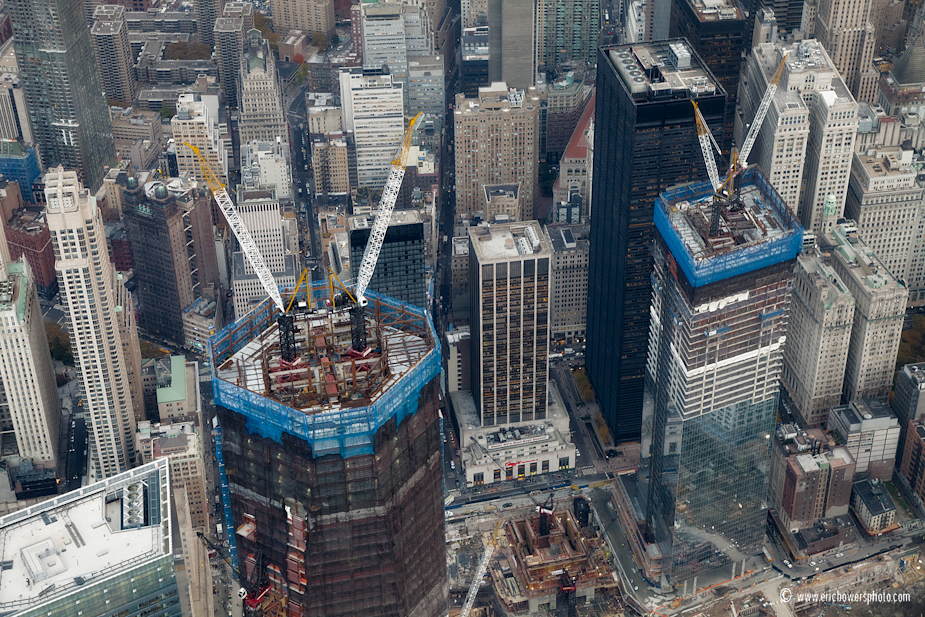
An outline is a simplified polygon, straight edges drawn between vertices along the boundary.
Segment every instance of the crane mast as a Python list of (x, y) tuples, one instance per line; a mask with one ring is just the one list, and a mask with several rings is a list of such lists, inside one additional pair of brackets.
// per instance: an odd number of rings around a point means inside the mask
[(495, 547), (499, 530), (503, 520), (497, 523), (491, 539), (486, 547), (481, 559), (474, 574), (473, 580), (460, 613), (458, 617), (467, 617), (471, 611), (480, 585), (483, 578), (487, 571), (488, 566)]
[(257, 276), (267, 293), (282, 314), (286, 312), (284, 304), (275, 279), (266, 264), (249, 231), (240, 217), (231, 198), (215, 172), (197, 147), (185, 141), (184, 144), (194, 152), (204, 176), (216, 202), (222, 211), (232, 231), (240, 244), (242, 251), (254, 270)]
[(747, 165), (747, 159), (756, 140), (758, 133), (768, 111), (779, 83), (786, 60), (789, 54), (785, 54), (774, 75), (764, 95), (754, 118), (752, 124), (740, 150), (738, 158), (742, 169)]
[(691, 101), (695, 111), (695, 119), (698, 137), (708, 175), (714, 192), (709, 231), (709, 237), (715, 237), (719, 232), (721, 211), (724, 205), (737, 202), (738, 198), (735, 181), (736, 175), (747, 166), (747, 160), (777, 89), (787, 57), (786, 53), (777, 68), (766, 90), (740, 150), (732, 149), (727, 176), (722, 180), (719, 175), (711, 145), (720, 150), (696, 101)]
[(419, 112), (410, 122), (401, 145), (395, 159), (393, 159), (391, 169), (379, 203), (375, 218), (357, 275), (357, 281), (351, 309), (351, 332), (354, 352), (361, 354), (368, 353), (366, 341), (365, 313), (364, 308), (368, 303), (365, 294), (374, 272), (403, 179), (414, 127), (423, 115)]

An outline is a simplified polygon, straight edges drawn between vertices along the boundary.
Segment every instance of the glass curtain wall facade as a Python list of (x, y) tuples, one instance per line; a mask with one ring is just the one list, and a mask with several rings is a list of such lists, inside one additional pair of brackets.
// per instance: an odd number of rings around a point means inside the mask
[[(646, 384), (655, 403), (646, 517), (648, 534), (666, 557), (664, 572), (674, 586), (760, 552), (767, 515), (765, 503), (770, 470), (770, 438), (776, 422), (780, 375), (795, 261), (802, 239), (802, 230), (777, 196), (785, 218), (766, 217), (756, 223), (741, 214), (744, 209), (764, 210), (765, 206), (749, 201), (741, 210), (731, 209), (725, 219), (733, 229), (753, 224), (754, 230), (741, 235), (728, 234), (738, 245), (693, 259), (685, 247), (697, 246), (696, 226), (684, 227), (685, 212), (661, 226), (657, 216), (652, 303), (653, 319)], [(704, 269), (694, 277), (684, 263)], [(706, 195), (713, 193), (707, 182), (702, 184)], [(709, 235), (716, 245), (726, 238)], [(692, 207), (683, 199), (677, 209)]]
[[(389, 225), (369, 287), (379, 293), (421, 308), (428, 308), (426, 292), (424, 223)], [(358, 273), (369, 238), (371, 226), (350, 231), (351, 271)]]
[[(707, 177), (696, 131), (692, 100), (696, 100), (717, 141), (722, 144), (726, 95), (697, 55), (691, 51), (688, 76), (696, 75), (704, 89), (696, 94), (690, 89), (656, 90), (665, 80), (660, 70), (639, 60), (639, 55), (663, 56), (670, 41), (632, 46), (612, 46), (601, 48), (598, 58), (592, 197), (595, 223), (591, 228), (590, 242), (586, 364), (604, 415), (616, 441), (640, 440), (651, 292), (653, 215), (656, 196), (670, 186)], [(634, 62), (640, 77), (631, 76), (617, 67), (621, 62)]]

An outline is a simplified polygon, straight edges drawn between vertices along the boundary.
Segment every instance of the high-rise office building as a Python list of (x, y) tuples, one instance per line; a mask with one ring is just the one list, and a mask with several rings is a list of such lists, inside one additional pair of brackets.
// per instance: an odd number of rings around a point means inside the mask
[[(834, 193), (839, 217), (843, 211), (858, 124), (858, 106), (823, 47), (814, 39), (788, 44), (767, 44), (754, 47), (746, 71), (748, 85), (741, 88), (739, 108), (743, 112), (735, 118), (736, 143), (742, 143), (769, 82), (786, 55), (777, 94), (758, 136), (752, 160), (767, 169), (774, 185), (793, 209), (792, 195), (800, 191), (798, 211), (804, 229), (819, 233), (827, 196)], [(801, 155), (805, 140), (805, 157)], [(798, 172), (802, 161), (802, 177)]]
[(876, 86), (879, 75), (873, 64), (873, 58), (876, 45), (876, 34), (874, 26), (870, 21), (871, 0), (851, 0), (846, 2), (837, 0), (818, 0), (815, 22), (814, 35), (826, 50), (833, 63), (856, 100), (871, 103), (875, 102)]
[(391, 169), (391, 163), (402, 142), (405, 133), (403, 83), (392, 76), (379, 70), (352, 67), (340, 70), (341, 99), (344, 131), (353, 131), (356, 149), (357, 182), (359, 187), (383, 188)]
[[(793, 33), (802, 27), (804, 10), (805, 5), (815, 1), (804, 2), (803, 0), (759, 0), (753, 4), (761, 13), (759, 18), (764, 24), (769, 24), (769, 17), (773, 18), (775, 32), (779, 32), (782, 37)], [(760, 42), (774, 42), (764, 40)]]
[(432, 53), (431, 38), (426, 17), (421, 7), (391, 2), (371, 2), (362, 5), (363, 53), (363, 68), (378, 70), (386, 66), (394, 81), (401, 82), (404, 88), (404, 103), (407, 109), (410, 101), (409, 84), (409, 59), (414, 56), (427, 56)]
[(840, 403), (855, 308), (854, 299), (845, 284), (824, 257), (813, 248), (801, 254), (797, 261), (787, 340), (784, 349), (781, 379), (785, 401), (802, 419), (805, 425), (813, 427), (825, 424), (828, 410)]
[(587, 239), (590, 227), (583, 225), (554, 224), (547, 226), (547, 232), (553, 246), (554, 254), (551, 265), (550, 334), (553, 341), (563, 344), (579, 343), (584, 341), (586, 328), (589, 244)]
[[(913, 150), (894, 146), (877, 148), (854, 154), (844, 215), (856, 222), (859, 235), (895, 278), (911, 283), (913, 272), (922, 267), (920, 256), (925, 240), (920, 234), (920, 213), (923, 203), (923, 189), (917, 180), (917, 170), (912, 166)], [(910, 286), (910, 295), (920, 290)]]
[(444, 58), (438, 54), (429, 56), (415, 56), (408, 59), (408, 116), (414, 116), (418, 113), (424, 113), (428, 120), (436, 123), (435, 130), (440, 131), (446, 109)]
[[(585, 110), (593, 95), (593, 85), (582, 76), (570, 71), (560, 78), (556, 79), (545, 87), (546, 100), (545, 110), (541, 109), (540, 129), (545, 128), (545, 155), (548, 160), (559, 160), (564, 152)], [(541, 118), (545, 115), (545, 121)]]
[(119, 101), (127, 106), (133, 104), (138, 90), (138, 85), (134, 71), (134, 60), (135, 56), (129, 43), (128, 29), (125, 19), (125, 7), (118, 5), (101, 5), (96, 7), (91, 33), (98, 65), (100, 83), (107, 99)]
[(10, 258), (6, 239), (0, 234), (0, 323), (4, 324), (0, 332), (0, 383), (12, 422), (12, 427), (20, 457), (32, 460), (34, 464), (47, 463), (54, 469), (58, 459), (58, 436), (60, 424), (60, 407), (56, 382), (34, 279), (28, 262), (24, 257), (14, 262)]
[(685, 38), (707, 66), (728, 95), (724, 141), (720, 144), (727, 160), (732, 147), (737, 95), (743, 52), (750, 49), (749, 33), (749, 15), (737, 0), (726, 0), (706, 3), (701, 0), (672, 0), (670, 28), (670, 37), (675, 38)]
[(900, 430), (898, 419), (887, 404), (875, 399), (857, 399), (847, 404), (833, 408), (828, 416), (827, 429), (849, 452), (856, 463), (856, 473), (868, 473), (871, 478), (888, 481), (892, 478), (896, 457), (901, 456), (903, 452), (897, 452)]
[(180, 617), (181, 609), (174, 563), (180, 556), (179, 547), (171, 541), (174, 532), (169, 496), (168, 461), (159, 460), (0, 518), (0, 558), (4, 565), (0, 602), (6, 615), (23, 617), (41, 614), (50, 617), (65, 617), (113, 612), (128, 617), (141, 617), (154, 614), (170, 617)]
[(350, 190), (348, 152), (348, 143), (342, 134), (327, 134), (312, 141), (312, 156), (315, 192), (316, 197), (325, 193), (336, 194), (347, 194)]
[[(84, 403), (91, 435), (91, 470), (94, 477), (107, 478), (131, 468), (134, 461), (134, 438), (137, 412), (143, 409), (140, 387), (136, 388), (130, 383), (131, 359), (125, 354), (123, 332), (136, 333), (129, 343), (139, 350), (131, 298), (125, 290), (121, 277), (115, 273), (108, 257), (101, 214), (94, 196), (79, 182), (76, 172), (58, 168), (45, 175), (46, 208), (56, 259), (61, 300), (68, 315), (71, 341), (84, 392)], [(140, 383), (140, 365), (135, 375)], [(137, 389), (138, 400), (132, 399)]]
[(330, 35), (334, 30), (335, 23), (334, 0), (269, 0), (275, 26), (282, 32), (293, 30), (300, 30), (311, 35), (317, 34)]
[[(199, 160), (193, 151), (184, 144), (188, 143), (196, 147), (217, 175), (224, 180), (227, 176), (227, 159), (224, 140), (222, 140), (218, 124), (218, 112), (217, 105), (210, 105), (202, 96), (195, 93), (184, 93), (179, 96), (177, 103), (177, 112), (171, 121), (172, 132), (175, 140), (177, 165), (179, 173), (201, 181), (205, 179), (200, 166)], [(213, 217), (217, 223), (220, 219)]]
[(454, 130), (456, 154), (456, 214), (463, 214), (482, 209), (483, 185), (510, 184), (520, 183), (525, 218), (534, 219), (538, 187), (539, 119), (540, 102), (536, 87), (531, 87), (525, 91), (509, 87), (504, 83), (493, 83), (490, 87), (480, 88), (477, 99), (467, 99), (464, 94), (456, 94), (454, 114), (455, 122)]
[(658, 545), (664, 558), (664, 573), (674, 585), (736, 562), (760, 551), (767, 521), (766, 501), (769, 477), (770, 439), (777, 417), (780, 369), (788, 318), (794, 262), (801, 249), (803, 229), (759, 169), (752, 166), (739, 175), (736, 199), (715, 204), (710, 181), (678, 186), (661, 193), (655, 207), (655, 272), (653, 276), (652, 321), (646, 382), (655, 407), (646, 413), (646, 424), (653, 423), (646, 519), (650, 540)]
[(535, 84), (538, 65), (535, 26), (536, 22), (536, 0), (488, 0), (489, 45), (491, 50), (489, 57), (489, 83), (504, 82), (512, 88), (526, 90)]
[(20, 140), (25, 143), (34, 144), (35, 140), (32, 133), (31, 122), (21, 81), (17, 73), (0, 73), (0, 138), (7, 140)]
[[(777, 90), (774, 95), (762, 126), (758, 133), (750, 158), (751, 162), (757, 164), (767, 175), (772, 184), (791, 209), (796, 211), (800, 204), (806, 147), (809, 139), (810, 127), (810, 111), (800, 92), (791, 91), (789, 85), (791, 69), (797, 72), (796, 78), (800, 84), (814, 83), (801, 77), (801, 67), (792, 64), (785, 67)], [(792, 50), (783, 49), (772, 43), (756, 44), (751, 50), (743, 70), (743, 79), (738, 88), (738, 109), (734, 119), (734, 135), (736, 143), (743, 143), (759, 104), (784, 55)]]
[(462, 91), (467, 98), (477, 98), (479, 87), (486, 87), (490, 85), (489, 72), (490, 54), (489, 49), (489, 26), (477, 26), (463, 29), (460, 52), (460, 84)]
[(855, 469), (855, 462), (846, 448), (840, 447), (820, 454), (804, 453), (793, 455), (787, 459), (782, 494), (776, 497), (779, 501), (777, 513), (787, 529), (793, 532), (812, 526), (820, 519), (848, 515)]
[[(294, 288), (298, 278), (296, 259), (298, 248), (288, 245), (283, 229), (280, 201), (274, 188), (264, 186), (251, 189), (239, 185), (235, 201), (238, 213), (245, 226), (249, 231), (256, 247), (279, 286), (288, 289)], [(235, 314), (238, 319), (265, 298), (267, 294), (249, 261), (241, 251), (233, 254), (232, 288), (234, 292), (234, 304)]]
[[(418, 210), (402, 210), (392, 214), (369, 287), (376, 292), (421, 308), (428, 308), (425, 269), (426, 242), (424, 224)], [(350, 269), (356, 278), (371, 234), (374, 217), (356, 216), (348, 219), (348, 228), (350, 252)]]
[(898, 280), (859, 236), (857, 228), (852, 221), (835, 223), (836, 211), (833, 203), (826, 211), (826, 232), (816, 239), (821, 249), (831, 253), (833, 267), (855, 299), (855, 311), (844, 381), (842, 399), (846, 402), (862, 398), (877, 398), (885, 401), (891, 391), (908, 295), (908, 291), (902, 281)]
[(470, 291), (472, 351), (472, 392), (483, 427), (545, 420), (547, 415), (547, 387), (548, 373), (550, 268), (553, 251), (550, 241), (536, 220), (522, 223), (496, 224), (469, 228)]
[(289, 144), (282, 139), (278, 140), (274, 139), (270, 141), (254, 141), (240, 144), (242, 183), (248, 187), (269, 186), (276, 188), (277, 196), (284, 201), (291, 200), (293, 196), (291, 170), (289, 161), (290, 155)]
[(21, 196), (18, 183), (5, 180), (0, 182), (0, 211), (3, 217), (2, 226), (12, 261), (24, 256), (29, 263), (34, 283), (40, 298), (53, 299), (58, 290), (57, 275), (55, 268), (55, 257), (44, 209), (40, 212), (26, 208)]
[(244, 45), (244, 54), (241, 62), (239, 80), (239, 128), (241, 144), (256, 140), (273, 142), (279, 139), (287, 151), (289, 140), (288, 129), (276, 66), (275, 57), (267, 41), (258, 30), (254, 29), (246, 33)]
[(910, 42), (909, 47), (897, 58), (885, 77), (879, 81), (877, 104), (881, 106), (888, 116), (898, 118), (910, 113), (916, 113), (921, 116), (925, 111), (925, 77), (921, 69), (925, 60), (925, 36)]
[(691, 101), (696, 101), (718, 141), (722, 142), (726, 95), (707, 67), (682, 39), (664, 42), (602, 48), (598, 60), (594, 129), (592, 204), (595, 221), (590, 238), (587, 368), (602, 406), (603, 415), (616, 440), (639, 440), (641, 431), (643, 387), (649, 331), (654, 203), (659, 193), (671, 185), (702, 179), (706, 173), (699, 146)]
[(600, 0), (538, 0), (536, 8), (536, 29), (537, 59), (538, 65), (545, 68), (545, 72), (553, 72), (561, 64), (570, 63), (592, 65), (596, 63), (598, 43), (601, 29), (601, 9)]
[(12, 0), (7, 6), (13, 23), (15, 47), (19, 74), (31, 120), (33, 132), (45, 169), (60, 165), (77, 170), (84, 185), (92, 192), (98, 189), (105, 173), (104, 167), (116, 161), (107, 107), (98, 78), (89, 29), (83, 13), (84, 5), (77, 0)]
[(148, 182), (143, 187), (135, 177), (129, 177), (123, 195), (123, 217), (132, 246), (140, 316), (140, 327), (153, 336), (169, 339), (182, 346), (185, 341), (183, 318), (184, 310), (202, 295), (202, 290), (217, 281), (203, 281), (210, 269), (204, 261), (210, 257), (213, 264), (215, 259), (210, 205), (205, 199), (198, 199), (194, 191), (177, 179), (169, 185), (159, 181)]
[(347, 309), (292, 313), (296, 355), (291, 361), (281, 357), (279, 330), (270, 299), (211, 339), (211, 362), (216, 368), (213, 384), (218, 419), (216, 454), (221, 475), (225, 527), (232, 563), (242, 571), (265, 571), (272, 594), (285, 596), (290, 617), (329, 617), (413, 615), (436, 616), (447, 610), (448, 586), (445, 550), (442, 456), (438, 404), (440, 353), (434, 329), (424, 311), (368, 291), (369, 301), (362, 326), (369, 352), (361, 356), (352, 350), (351, 317)]
[[(204, 456), (201, 431), (194, 422), (154, 423), (144, 421), (138, 423), (138, 432), (136, 436), (136, 447), (143, 464), (155, 460), (165, 458), (169, 461), (171, 490), (175, 493), (182, 488), (187, 492), (188, 511), (192, 527), (199, 531), (206, 531), (209, 522), (210, 496), (206, 491), (206, 473), (204, 467)], [(170, 390), (169, 386), (157, 390)], [(184, 358), (179, 357), (181, 365)]]

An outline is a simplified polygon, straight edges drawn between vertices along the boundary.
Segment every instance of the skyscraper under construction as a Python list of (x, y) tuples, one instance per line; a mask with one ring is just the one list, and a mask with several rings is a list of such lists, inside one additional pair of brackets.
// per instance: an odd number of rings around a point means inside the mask
[(254, 591), (269, 588), (265, 601), (284, 603), (289, 617), (388, 616), (435, 616), (446, 611), (448, 587), (446, 570), (440, 433), (437, 394), (441, 352), (430, 317), (420, 309), (372, 293), (365, 311), (366, 350), (354, 351), (350, 309), (335, 308), (312, 292), (313, 311), (302, 301), (290, 311), (295, 353), (284, 335), (283, 345), (292, 361), (283, 360), (276, 306), (268, 299), (212, 338), (213, 387), (219, 422), (216, 441), (224, 504), (224, 515), (232, 560)]

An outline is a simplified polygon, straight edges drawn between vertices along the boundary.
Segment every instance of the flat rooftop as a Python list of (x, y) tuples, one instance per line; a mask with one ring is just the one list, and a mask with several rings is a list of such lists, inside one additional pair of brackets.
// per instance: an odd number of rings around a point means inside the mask
[(658, 97), (669, 97), (679, 94), (686, 97), (696, 97), (702, 95), (712, 95), (723, 92), (722, 86), (718, 84), (710, 71), (692, 49), (686, 39), (674, 39), (666, 41), (641, 43), (607, 48), (607, 57), (610, 63), (634, 98), (652, 99)]
[(832, 266), (824, 262), (822, 256), (815, 252), (801, 253), (798, 258), (798, 264), (809, 276), (815, 286), (822, 289), (822, 296), (826, 305), (836, 302), (840, 298), (846, 296), (853, 305), (853, 298), (845, 284), (838, 276)]
[(865, 506), (872, 516), (876, 516), (881, 515), (896, 509), (894, 503), (882, 483), (872, 481), (865, 479), (853, 484), (853, 490), (863, 502)]
[[(393, 212), (389, 221), (389, 227), (395, 227), (404, 225), (421, 224), (422, 220), (420, 213), (416, 210), (397, 210)], [(348, 227), (350, 231), (361, 229), (372, 228), (376, 217), (362, 215), (349, 217), (348, 222)]]
[(839, 220), (830, 233), (823, 234), (817, 238), (821, 249), (833, 252), (836, 258), (843, 262), (847, 266), (845, 273), (860, 284), (869, 293), (879, 293), (887, 291), (897, 291), (904, 288), (904, 284), (895, 278), (875, 254), (858, 235), (857, 227), (853, 221), (845, 220)]
[(698, 18), (704, 22), (734, 20), (741, 20), (745, 18), (742, 12), (733, 0), (688, 0)]
[(848, 428), (862, 430), (893, 425), (898, 425), (898, 421), (890, 406), (876, 399), (859, 399), (848, 404), (833, 408), (831, 412), (840, 417)]
[(103, 580), (172, 552), (168, 494), (168, 460), (161, 459), (6, 516), (0, 520), (0, 612), (5, 613), (34, 607), (43, 602), (53, 602), (83, 585)]
[(468, 228), (469, 238), (479, 263), (483, 264), (498, 261), (518, 260), (528, 258), (551, 257), (553, 250), (550, 242), (537, 221), (531, 221), (520, 223), (495, 224), (473, 226)]
[[(655, 221), (661, 235), (682, 267), (688, 264), (692, 272), (684, 271), (693, 283), (694, 270), (712, 269), (714, 280), (746, 272), (794, 258), (800, 253), (802, 246), (802, 227), (758, 168), (753, 166), (737, 175), (737, 197), (731, 201), (723, 200), (719, 206), (718, 233), (710, 234), (714, 206), (713, 191), (709, 181), (681, 186), (665, 191), (657, 200)], [(779, 251), (773, 250), (778, 246), (783, 248)]]

